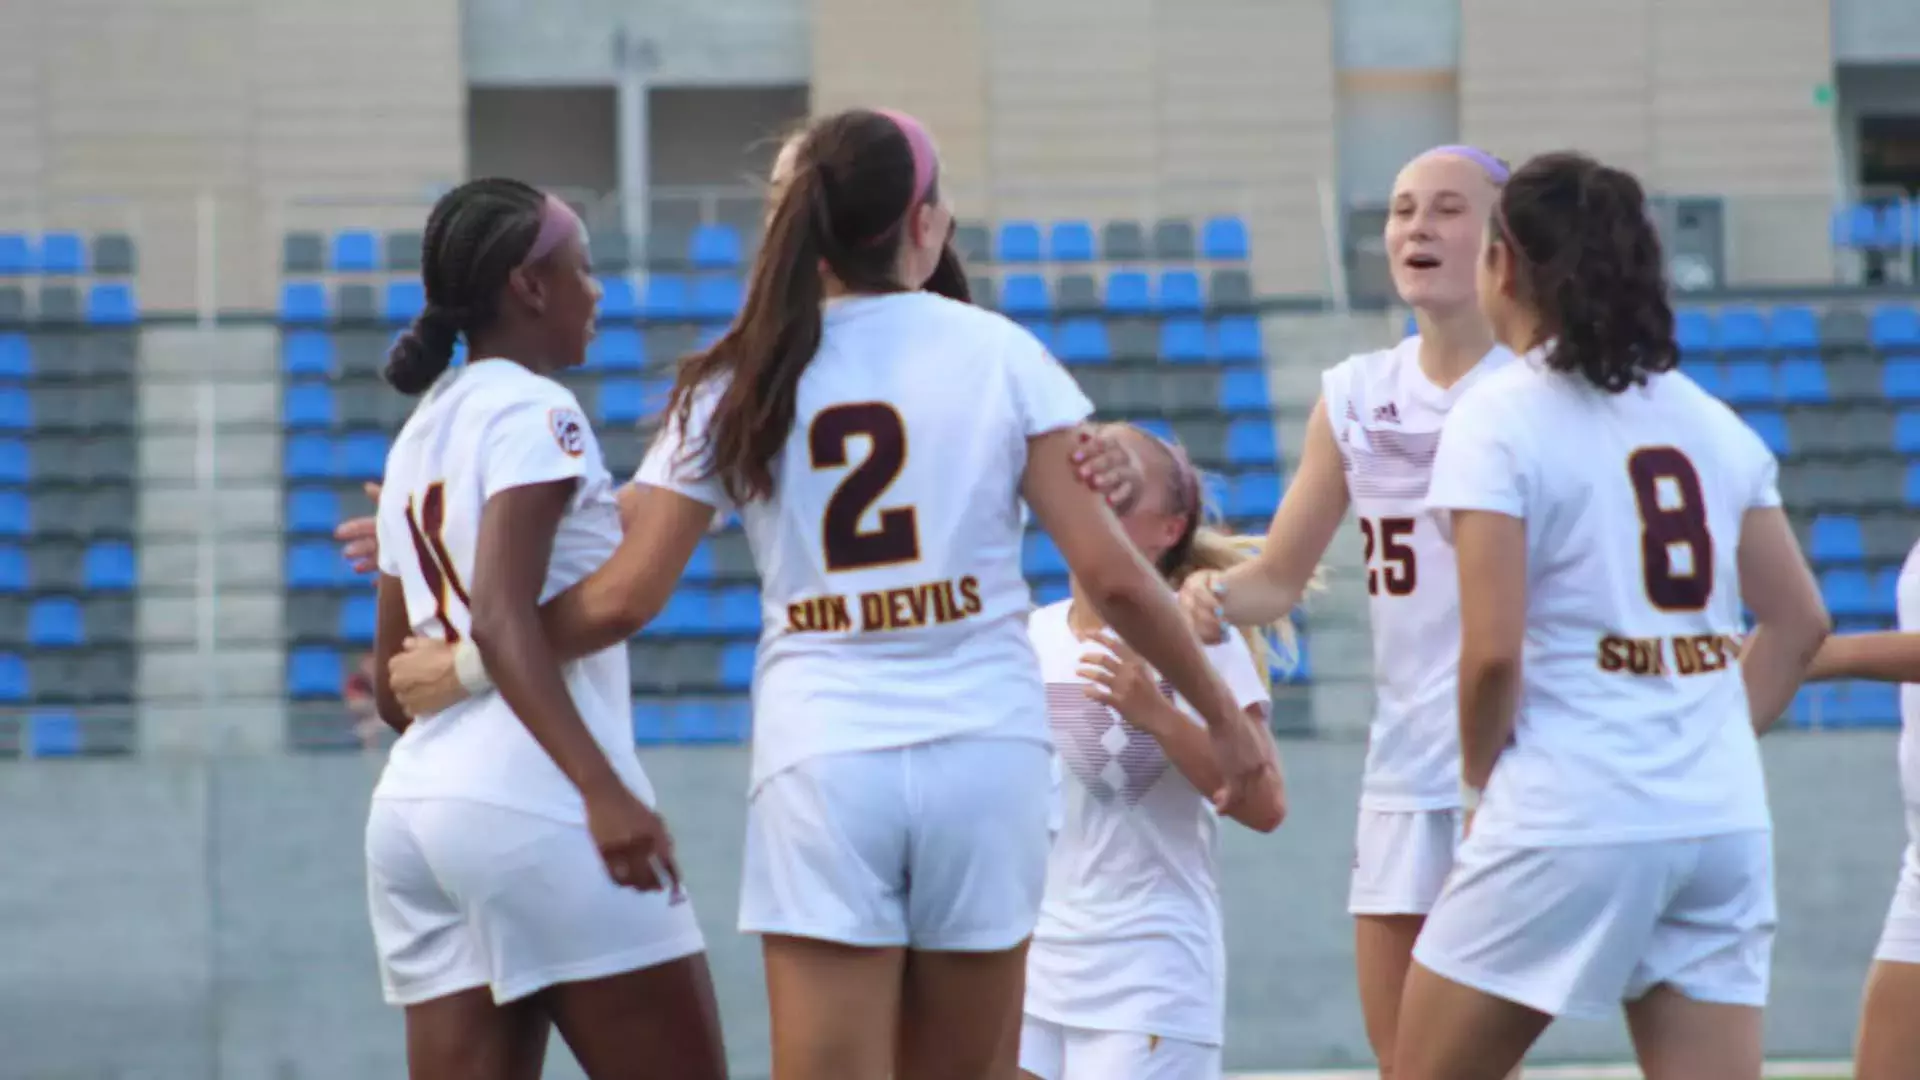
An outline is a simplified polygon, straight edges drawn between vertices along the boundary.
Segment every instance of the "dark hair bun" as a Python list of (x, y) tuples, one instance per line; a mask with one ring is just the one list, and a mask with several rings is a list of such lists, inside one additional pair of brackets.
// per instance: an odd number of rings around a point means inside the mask
[(459, 319), (455, 313), (430, 305), (415, 318), (412, 326), (399, 337), (389, 351), (385, 375), (386, 381), (402, 394), (417, 395), (428, 389), (449, 367), (459, 335)]

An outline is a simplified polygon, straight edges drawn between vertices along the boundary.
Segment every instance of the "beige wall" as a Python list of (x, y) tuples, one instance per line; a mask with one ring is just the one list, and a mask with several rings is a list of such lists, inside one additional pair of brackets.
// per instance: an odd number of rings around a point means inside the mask
[[(288, 223), (327, 225), (328, 215), (287, 210), (290, 200), (312, 193), (385, 198), (459, 180), (464, 171), (458, 0), (36, 0), (4, 0), (0, 8), (0, 97), (0, 223), (29, 227), (128, 228), (141, 244), (141, 297), (148, 310), (189, 309), (199, 277), (197, 199), (210, 196), (217, 215), (219, 301), (225, 308), (260, 308), (273, 303), (280, 230)], [(375, 225), (418, 223), (423, 205), (344, 214)]]

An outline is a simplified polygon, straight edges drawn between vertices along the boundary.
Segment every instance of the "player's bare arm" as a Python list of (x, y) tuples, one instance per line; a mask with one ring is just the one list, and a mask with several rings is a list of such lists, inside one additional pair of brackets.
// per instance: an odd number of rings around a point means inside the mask
[(1786, 710), (1832, 630), (1831, 619), (1784, 511), (1777, 507), (1760, 507), (1748, 510), (1743, 518), (1737, 556), (1742, 596), (1757, 622), (1742, 652), (1742, 667), (1754, 729), (1764, 734)]

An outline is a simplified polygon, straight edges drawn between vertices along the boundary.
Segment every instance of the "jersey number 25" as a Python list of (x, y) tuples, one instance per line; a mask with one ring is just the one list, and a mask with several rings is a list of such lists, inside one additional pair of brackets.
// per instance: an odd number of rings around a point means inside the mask
[(1379, 595), (1382, 591), (1391, 596), (1406, 596), (1412, 594), (1417, 586), (1417, 564), (1415, 548), (1405, 542), (1414, 532), (1415, 522), (1413, 518), (1393, 517), (1374, 519), (1362, 517), (1359, 522), (1364, 544), (1364, 559), (1367, 569), (1367, 588), (1369, 595)]
[(819, 412), (810, 425), (808, 439), (811, 464), (815, 470), (843, 468), (849, 464), (848, 442), (856, 436), (865, 436), (871, 446), (867, 456), (849, 471), (827, 501), (822, 523), (822, 548), (827, 571), (839, 572), (910, 563), (920, 559), (916, 510), (911, 505), (880, 509), (877, 528), (863, 531), (860, 521), (888, 490), (906, 463), (907, 443), (904, 421), (892, 406), (879, 401), (835, 405)]
[[(1669, 445), (1640, 448), (1627, 457), (1627, 467), (1641, 524), (1641, 548), (1644, 590), (1653, 607), (1669, 613), (1703, 610), (1712, 594), (1714, 583), (1714, 551), (1699, 474), (1685, 453)], [(1684, 565), (1675, 566), (1679, 549), (1685, 549)]]

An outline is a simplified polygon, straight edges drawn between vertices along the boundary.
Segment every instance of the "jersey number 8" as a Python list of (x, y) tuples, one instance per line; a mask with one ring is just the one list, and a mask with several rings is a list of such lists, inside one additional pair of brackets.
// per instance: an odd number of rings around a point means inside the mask
[(417, 514), (414, 501), (409, 498), (406, 516), (416, 557), (424, 579), (435, 597), (436, 615), (442, 625), (445, 639), (450, 644), (459, 642), (461, 636), (450, 618), (449, 593), (464, 606), (471, 608), (468, 596), (461, 583), (441, 535), (445, 519), (444, 484), (436, 481), (428, 486), (420, 499)]
[[(1645, 594), (1657, 609), (1668, 612), (1701, 611), (1714, 591), (1714, 551), (1700, 479), (1691, 459), (1675, 447), (1643, 447), (1628, 456), (1627, 466), (1641, 523), (1641, 551)], [(1677, 547), (1687, 548), (1686, 571), (1675, 571), (1674, 556)]]
[(878, 529), (862, 530), (861, 520), (894, 482), (905, 464), (907, 449), (904, 422), (894, 407), (877, 401), (832, 406), (818, 413), (809, 427), (810, 460), (814, 469), (844, 468), (849, 464), (848, 443), (854, 436), (865, 436), (871, 445), (867, 457), (850, 470), (827, 501), (822, 524), (822, 549), (828, 572), (839, 572), (910, 563), (920, 559), (916, 510), (911, 506), (885, 508), (878, 512)]

